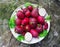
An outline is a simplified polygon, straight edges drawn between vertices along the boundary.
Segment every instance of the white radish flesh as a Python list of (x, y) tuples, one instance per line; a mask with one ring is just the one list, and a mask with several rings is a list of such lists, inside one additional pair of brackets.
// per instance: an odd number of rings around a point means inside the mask
[(25, 40), (27, 41), (31, 41), (32, 39), (32, 34), (28, 32), (25, 34)]

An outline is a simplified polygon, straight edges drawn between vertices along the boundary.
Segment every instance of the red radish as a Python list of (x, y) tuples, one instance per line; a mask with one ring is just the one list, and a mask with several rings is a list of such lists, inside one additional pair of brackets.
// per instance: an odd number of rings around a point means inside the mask
[(20, 26), (22, 27), (24, 32), (25, 32), (25, 26), (21, 24)]
[(18, 10), (19, 13), (21, 11), (23, 14), (23, 10)]
[(43, 25), (39, 24), (38, 25), (36, 28), (36, 31), (39, 33), (43, 31)]
[(18, 11), (17, 13), (17, 17), (20, 19), (23, 19), (25, 16), (22, 11)]
[(39, 23), (43, 25), (45, 22), (45, 21), (44, 17), (40, 16), (38, 16), (37, 19)]
[(22, 25), (25, 25), (29, 23), (29, 18), (24, 18), (22, 21)]
[(30, 33), (31, 33), (33, 37), (38, 37), (38, 32), (36, 30), (32, 29), (31, 29)]
[(39, 8), (34, 8), (31, 13), (31, 16), (35, 18), (37, 18), (39, 16), (38, 9)]
[(29, 22), (31, 28), (36, 28), (37, 24), (37, 20), (35, 18), (31, 18), (30, 17)]
[(22, 19), (21, 21), (18, 17), (15, 21), (16, 25), (21, 25)]
[(27, 16), (25, 17), (30, 17), (31, 13), (29, 10), (27, 11), (26, 11), (25, 15)]
[(25, 36), (26, 32), (22, 32), (21, 35)]
[(30, 25), (26, 25), (25, 28), (26, 31), (30, 31)]
[(48, 29), (48, 23), (45, 22), (44, 26), (43, 24), (43, 28), (44, 30)]
[(31, 12), (33, 9), (33, 7), (32, 6), (28, 6), (28, 8)]
[(22, 9), (24, 13), (29, 10), (27, 9), (29, 8), (26, 8)]
[(15, 28), (15, 32), (19, 34), (23, 33), (23, 30), (21, 26), (16, 26)]

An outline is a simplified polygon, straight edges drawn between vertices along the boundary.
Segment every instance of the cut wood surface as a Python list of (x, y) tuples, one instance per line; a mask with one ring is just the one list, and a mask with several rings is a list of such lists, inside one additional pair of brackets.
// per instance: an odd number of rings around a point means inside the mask
[[(54, 1), (56, 0), (18, 0), (20, 1), (16, 0), (0, 0), (0, 47), (60, 47), (60, 6)], [(40, 42), (36, 44), (30, 45), (22, 43), (16, 40), (10, 31), (8, 23), (12, 13), (17, 7), (24, 3), (28, 2), (28, 1), (32, 3), (39, 4), (37, 5), (42, 5), (42, 7), (44, 7), (47, 11), (49, 15), (50, 13), (51, 17), (51, 26), (49, 34), (47, 35), (45, 39)]]

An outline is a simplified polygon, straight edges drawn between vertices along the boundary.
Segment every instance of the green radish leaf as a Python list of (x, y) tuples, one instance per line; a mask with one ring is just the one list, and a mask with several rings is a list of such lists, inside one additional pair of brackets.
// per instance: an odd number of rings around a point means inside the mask
[(24, 40), (24, 36), (20, 35), (17, 37), (18, 42), (19, 41), (20, 41)]
[(33, 4), (29, 3), (31, 2), (27, 2), (25, 5), (25, 7), (27, 7)]
[(14, 28), (15, 26), (15, 16), (11, 17), (11, 18), (9, 22), (9, 26), (10, 28)]
[(47, 30), (44, 30), (43, 32), (38, 35), (41, 37), (45, 37), (47, 34), (48, 33)]
[(51, 20), (51, 16), (50, 15), (46, 16), (45, 20), (46, 19), (47, 20)]

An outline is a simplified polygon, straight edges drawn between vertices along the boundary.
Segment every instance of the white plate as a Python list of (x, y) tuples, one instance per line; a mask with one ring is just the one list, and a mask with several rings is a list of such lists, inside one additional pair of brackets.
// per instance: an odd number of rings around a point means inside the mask
[[(45, 38), (46, 37), (41, 37), (37, 38), (33, 38), (30, 42), (28, 42), (25, 40), (20, 41), (27, 44), (33, 44), (39, 42)], [(24, 5), (19, 6), (16, 10), (15, 8), (15, 11), (12, 13), (11, 18), (14, 16), (16, 16), (17, 11), (22, 9), (19, 7), (23, 6), (21, 7), (25, 8)], [(21, 34), (18, 34), (14, 32), (14, 28), (10, 28), (11, 31), (14, 37), (16, 38)], [(47, 21), (48, 25), (47, 33), (48, 31), (49, 33), (50, 25), (50, 21)], [(38, 5), (35, 4), (31, 4), (36, 7)], [(48, 14), (45, 15), (48, 16)], [(40, 9), (40, 8), (39, 7), (39, 9)]]

